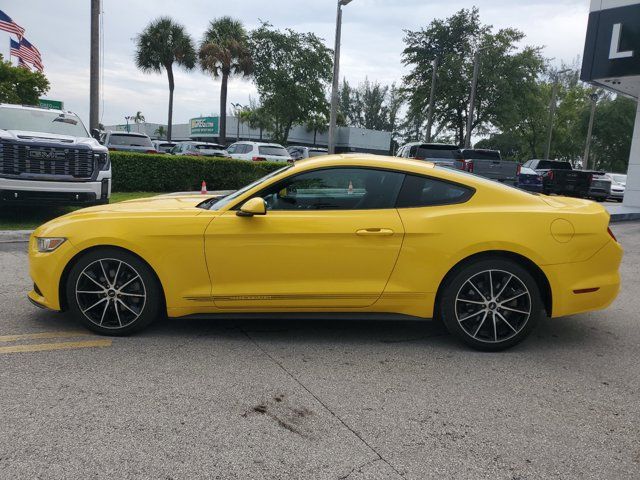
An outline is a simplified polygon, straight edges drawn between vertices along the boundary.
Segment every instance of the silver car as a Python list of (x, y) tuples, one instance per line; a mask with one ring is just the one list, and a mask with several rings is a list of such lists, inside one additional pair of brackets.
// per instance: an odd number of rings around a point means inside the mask
[(622, 202), (625, 194), (626, 186), (627, 175), (624, 174), (610, 173), (605, 174), (610, 178), (612, 182), (610, 195), (609, 196), (610, 199), (620, 202)]
[(105, 135), (102, 143), (111, 151), (125, 151), (141, 153), (158, 153), (149, 136), (140, 133), (128, 132), (107, 132)]

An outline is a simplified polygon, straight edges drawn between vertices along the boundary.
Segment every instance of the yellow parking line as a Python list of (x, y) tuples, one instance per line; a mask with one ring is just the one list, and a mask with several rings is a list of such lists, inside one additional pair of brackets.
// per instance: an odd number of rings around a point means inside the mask
[(65, 342), (42, 344), (18, 345), (0, 347), (0, 354), (7, 353), (38, 352), (43, 351), (63, 350), (72, 349), (92, 348), (109, 347), (113, 344), (111, 339), (98, 339), (100, 340), (95, 340), (71, 342)]
[(57, 332), (48, 332), (25, 334), (21, 334), (0, 336), (0, 342), (11, 342), (23, 340), (46, 339), (62, 338), (66, 338), (86, 336), (90, 336), (91, 334), (85, 331), (59, 331)]

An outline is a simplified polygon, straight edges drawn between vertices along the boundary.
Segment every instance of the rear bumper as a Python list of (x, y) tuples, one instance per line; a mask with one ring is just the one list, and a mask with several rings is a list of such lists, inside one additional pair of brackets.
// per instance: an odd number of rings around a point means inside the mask
[(0, 178), (0, 204), (18, 204), (23, 205), (27, 204), (38, 205), (46, 204), (69, 205), (85, 205), (107, 203), (111, 192), (111, 178), (110, 171), (100, 173), (96, 181), (80, 182), (44, 181), (24, 180)]
[(616, 298), (620, 289), (620, 281), (619, 268), (623, 255), (623, 248), (616, 242), (611, 240), (587, 261), (574, 263), (546, 266), (542, 267), (551, 285), (553, 299), (552, 312), (552, 318), (560, 317), (607, 308)]

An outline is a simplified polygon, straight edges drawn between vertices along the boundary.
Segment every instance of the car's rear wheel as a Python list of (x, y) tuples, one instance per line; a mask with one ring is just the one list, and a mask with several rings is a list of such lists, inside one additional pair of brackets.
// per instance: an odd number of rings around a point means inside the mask
[(125, 251), (112, 248), (105, 248), (92, 251), (81, 257), (72, 267), (67, 278), (66, 289), (67, 304), (72, 315), (87, 328), (97, 333), (108, 335), (126, 335), (142, 329), (150, 323), (159, 315), (162, 297), (159, 283), (150, 267), (135, 256)]
[(508, 348), (520, 342), (534, 329), (543, 312), (543, 306), (538, 285), (529, 272), (519, 264), (510, 260), (496, 257), (474, 261), (457, 270), (448, 280), (440, 297), (439, 311), (448, 330), (467, 344), (479, 350), (496, 351)]

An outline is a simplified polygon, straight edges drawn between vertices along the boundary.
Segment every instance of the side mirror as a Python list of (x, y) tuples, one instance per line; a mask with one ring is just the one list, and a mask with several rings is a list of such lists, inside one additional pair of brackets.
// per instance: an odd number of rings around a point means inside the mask
[(267, 212), (266, 207), (266, 203), (264, 199), (259, 197), (255, 197), (245, 202), (240, 208), (237, 212), (237, 216), (244, 217), (252, 217), (256, 215), (266, 215)]
[(91, 130), (91, 136), (99, 142), (100, 142), (100, 130), (96, 128), (92, 129)]

